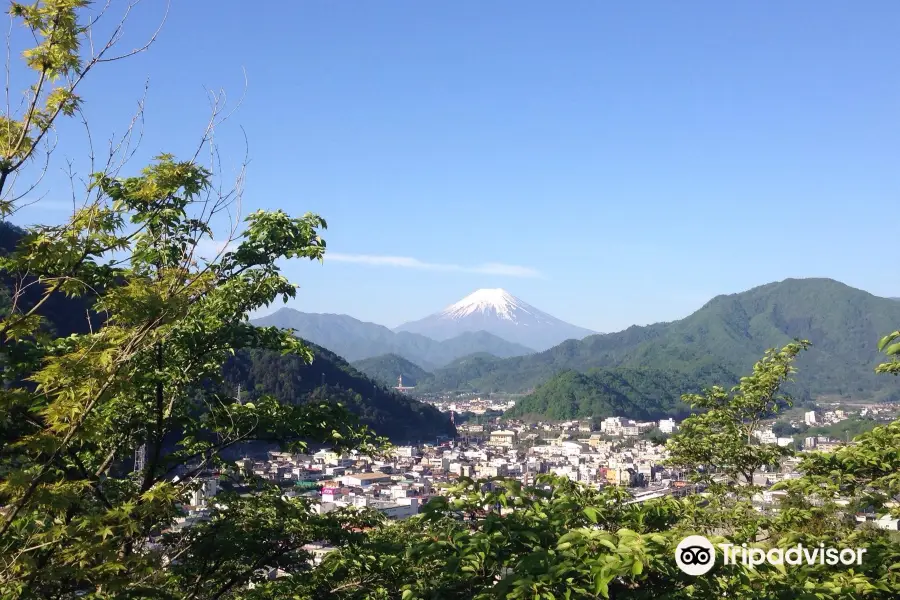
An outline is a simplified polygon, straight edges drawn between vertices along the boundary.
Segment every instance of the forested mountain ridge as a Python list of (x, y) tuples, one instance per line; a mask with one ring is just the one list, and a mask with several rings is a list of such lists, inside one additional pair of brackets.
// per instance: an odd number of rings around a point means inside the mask
[(446, 340), (438, 341), (417, 333), (396, 332), (378, 324), (361, 321), (347, 315), (307, 313), (288, 308), (282, 308), (275, 312), (253, 320), (254, 324), (294, 330), (297, 336), (329, 349), (351, 362), (388, 354), (396, 354), (427, 370), (446, 365), (458, 357), (478, 352), (484, 352), (502, 358), (533, 353), (533, 349), (506, 340), (484, 331), (466, 332)]
[(415, 386), (432, 375), (414, 363), (396, 354), (387, 354), (352, 362), (351, 365), (356, 369), (379, 382), (392, 387), (397, 384), (398, 378), (402, 376), (404, 385)]
[(634, 326), (617, 333), (592, 336), (580, 341), (570, 340), (542, 353), (502, 360), (486, 358), (437, 370), (428, 385), (429, 389), (467, 389), (521, 391), (537, 386), (560, 371), (619, 367), (646, 368), (691, 373), (701, 368), (716, 365), (730, 372), (744, 372), (766, 348), (781, 346), (795, 338), (809, 339), (813, 347), (798, 360), (798, 374), (792, 389), (814, 395), (842, 395), (870, 399), (895, 399), (897, 392), (886, 378), (876, 376), (873, 369), (878, 360), (877, 343), (884, 331), (890, 331), (900, 319), (900, 303), (859, 290), (830, 279), (788, 279), (736, 294), (717, 296), (693, 314), (681, 320), (642, 327)]
[(413, 442), (431, 439), (438, 436), (455, 436), (455, 429), (448, 417), (432, 406), (392, 390), (364, 375), (336, 354), (307, 341), (314, 354), (313, 362), (307, 365), (297, 356), (282, 356), (277, 353), (253, 350), (238, 353), (225, 364), (224, 373), (226, 381), (234, 387), (241, 385), (251, 398), (270, 393), (282, 402), (294, 402), (312, 400), (330, 400), (342, 402), (375, 432), (398, 442)]
[(737, 383), (737, 376), (718, 367), (705, 367), (691, 373), (644, 368), (624, 368), (596, 369), (583, 373), (569, 370), (558, 373), (542, 384), (504, 414), (508, 417), (526, 417), (530, 416), (560, 420), (583, 418), (602, 418), (618, 416), (641, 420), (656, 420), (669, 417), (683, 419), (691, 414), (691, 408), (681, 400), (682, 395), (697, 393), (712, 385), (728, 385)]

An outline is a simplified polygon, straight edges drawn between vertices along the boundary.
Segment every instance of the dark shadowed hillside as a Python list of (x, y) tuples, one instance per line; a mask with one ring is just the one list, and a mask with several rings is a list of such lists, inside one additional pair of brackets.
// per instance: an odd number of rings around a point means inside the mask
[(310, 400), (330, 400), (342, 402), (376, 432), (398, 442), (429, 440), (439, 436), (455, 436), (455, 430), (448, 417), (433, 407), (387, 388), (362, 374), (337, 355), (323, 348), (310, 344), (315, 356), (312, 364), (307, 365), (297, 357), (262, 351), (240, 352), (227, 363), (224, 370), (226, 381), (235, 388), (239, 383), (251, 398), (263, 394), (272, 394), (282, 402), (302, 402)]
[[(65, 336), (74, 333), (85, 333), (100, 325), (101, 319), (95, 314), (88, 312), (92, 303), (88, 298), (74, 297), (67, 297), (61, 294), (54, 294), (48, 298), (40, 308), (39, 314), (44, 317), (45, 329), (57, 335)], [(28, 311), (43, 297), (45, 287), (35, 284), (34, 278), (26, 275), (22, 277), (15, 276), (3, 270), (0, 274), (0, 315), (6, 315), (14, 301), (19, 311)], [(14, 251), (24, 233), (22, 229), (0, 220), (0, 258)], [(22, 292), (16, 299), (13, 294), (17, 288)]]

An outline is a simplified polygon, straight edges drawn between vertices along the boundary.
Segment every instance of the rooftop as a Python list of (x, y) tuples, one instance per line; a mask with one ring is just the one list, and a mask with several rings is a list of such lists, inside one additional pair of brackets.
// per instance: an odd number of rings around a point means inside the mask
[(387, 478), (391, 478), (391, 475), (379, 472), (375, 473), (358, 473), (346, 475), (349, 477), (353, 477), (362, 481)]

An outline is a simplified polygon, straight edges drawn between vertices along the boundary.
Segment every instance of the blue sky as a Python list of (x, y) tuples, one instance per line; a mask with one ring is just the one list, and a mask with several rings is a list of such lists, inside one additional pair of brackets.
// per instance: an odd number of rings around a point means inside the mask
[[(302, 288), (293, 306), (304, 311), (345, 313), (391, 326), (429, 314), (481, 287), (500, 287), (568, 322), (602, 331), (684, 317), (713, 297), (788, 277), (829, 276), (880, 295), (900, 295), (900, 274), (891, 260), (900, 188), (900, 5), (895, 2), (655, 2), (633, 3), (497, 1), (286, 2), (249, 4), (230, 1), (175, 0), (166, 26), (150, 52), (100, 69), (82, 91), (95, 139), (123, 129), (149, 77), (145, 136), (133, 166), (162, 150), (184, 155), (193, 150), (208, 112), (204, 88), (224, 89), (233, 101), (246, 92), (242, 106), (218, 132), (226, 167), (234, 170), (244, 154), (243, 130), (251, 159), (242, 211), (282, 208), (292, 213), (318, 212), (329, 222), (326, 264), (288, 263), (284, 269)], [(62, 201), (59, 175), (50, 175), (45, 203), (16, 215), (24, 223), (47, 218)], [(130, 24), (128, 44), (152, 32), (160, 4), (145, 3)], [(56, 158), (83, 153), (75, 124), (65, 124)]]

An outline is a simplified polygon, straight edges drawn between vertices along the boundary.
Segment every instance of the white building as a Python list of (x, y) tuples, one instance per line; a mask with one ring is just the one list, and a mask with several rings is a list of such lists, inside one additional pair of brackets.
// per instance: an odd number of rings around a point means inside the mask
[(776, 443), (777, 439), (774, 433), (770, 428), (765, 430), (761, 430), (757, 432), (757, 437), (760, 443), (767, 444), (772, 444)]
[(494, 446), (511, 446), (515, 445), (517, 437), (516, 432), (507, 430), (492, 431), (490, 435), (489, 445)]
[(395, 457), (400, 458), (412, 458), (416, 457), (420, 455), (418, 448), (413, 446), (401, 446), (393, 449), (393, 453)]
[(562, 441), (556, 446), (557, 452), (565, 456), (578, 456), (588, 449), (581, 443), (570, 441)]
[(816, 411), (807, 411), (804, 415), (804, 420), (806, 425), (811, 426), (815, 426), (817, 422), (816, 417)]
[(900, 531), (900, 519), (893, 518), (888, 514), (881, 516), (875, 523), (877, 527), (884, 530), (895, 531)]
[(304, 550), (312, 555), (309, 560), (310, 566), (318, 566), (327, 554), (337, 549), (333, 546), (329, 546), (323, 543), (310, 543), (303, 546), (303, 550)]
[(418, 514), (419, 506), (419, 498), (412, 497), (408, 498), (398, 498), (392, 501), (379, 500), (368, 496), (345, 496), (339, 500), (331, 501), (323, 501), (314, 507), (319, 514), (325, 514), (340, 508), (349, 506), (373, 508), (391, 519), (404, 519)]
[(664, 419), (659, 421), (659, 428), (662, 433), (667, 434), (672, 434), (677, 430), (677, 426), (674, 419)]
[(217, 494), (218, 488), (218, 480), (215, 478), (210, 478), (205, 480), (204, 480), (200, 487), (192, 492), (191, 503), (194, 506), (206, 506), (209, 499), (213, 498)]
[(380, 483), (389, 483), (393, 481), (391, 475), (380, 473), (357, 473), (352, 475), (347, 475), (341, 478), (341, 480), (345, 485), (357, 487), (366, 487), (373, 484)]
[(476, 473), (479, 477), (492, 478), (503, 477), (507, 476), (507, 467), (504, 463), (503, 465), (476, 465)]
[(623, 419), (620, 417), (609, 417), (600, 422), (601, 432), (611, 435), (621, 435), (623, 426)]

